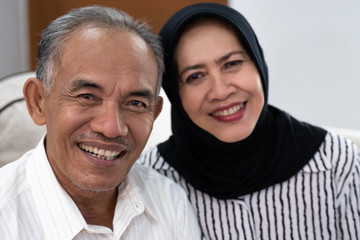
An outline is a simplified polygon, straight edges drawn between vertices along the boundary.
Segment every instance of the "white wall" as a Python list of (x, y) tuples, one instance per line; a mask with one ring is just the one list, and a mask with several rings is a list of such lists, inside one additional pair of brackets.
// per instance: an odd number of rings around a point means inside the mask
[(30, 69), (28, 38), (28, 30), (27, 0), (0, 0), (0, 78), (4, 77), (8, 75)]
[[(294, 2), (282, 0), (229, 0), (229, 4), (244, 14), (253, 27), (265, 52), (270, 74), (270, 87), (269, 96), (270, 103), (287, 111), (299, 119), (319, 125), (360, 129), (360, 58), (360, 2), (348, 0), (341, 1), (329, 0), (305, 0)], [(27, 45), (27, 0), (0, 0), (0, 78), (9, 74), (29, 69), (29, 49)], [(170, 104), (165, 100), (164, 111), (155, 122), (153, 131), (148, 146), (167, 139), (170, 133)]]
[[(300, 1), (272, 0), (229, 0), (229, 5), (241, 12), (248, 20), (254, 29), (264, 50), (270, 76), (269, 103), (288, 112), (298, 119), (317, 125), (340, 128), (352, 128), (360, 130), (360, 2), (348, 0), (341, 1), (329, 0), (304, 0)], [(170, 105), (167, 99), (163, 111), (155, 122), (153, 131), (147, 147), (167, 139), (170, 134)]]
[(299, 119), (320, 125), (360, 129), (360, 2), (349, 0), (340, 1), (330, 0), (307, 0), (297, 1), (275, 0), (271, 1), (265, 0), (230, 0), (229, 5), (241, 12), (247, 19), (253, 27), (264, 50), (270, 73), (270, 81), (269, 102), (274, 105), (287, 111)]

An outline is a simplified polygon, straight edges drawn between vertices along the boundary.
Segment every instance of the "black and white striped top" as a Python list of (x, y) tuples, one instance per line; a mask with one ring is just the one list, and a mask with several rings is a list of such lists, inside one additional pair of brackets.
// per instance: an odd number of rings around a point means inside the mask
[(222, 200), (212, 197), (194, 188), (181, 177), (160, 155), (156, 147), (144, 153), (139, 160), (141, 164), (150, 166), (159, 172), (171, 178), (185, 189), (198, 217), (203, 232), (203, 236), (207, 239), (252, 239), (269, 240), (284, 239), (288, 240), (297, 239), (324, 239), (328, 240), (339, 239), (360, 240), (360, 161), (357, 148), (353, 143), (337, 135), (329, 133), (318, 151), (305, 167), (287, 181), (272, 186), (262, 190), (236, 199)]

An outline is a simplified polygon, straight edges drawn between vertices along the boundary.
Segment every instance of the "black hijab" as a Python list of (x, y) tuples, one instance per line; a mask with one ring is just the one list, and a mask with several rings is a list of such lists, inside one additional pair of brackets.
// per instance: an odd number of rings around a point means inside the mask
[[(171, 110), (171, 123), (173, 135), (165, 142), (158, 145), (160, 153), (168, 163), (172, 166), (190, 183), (196, 188), (213, 196), (223, 199), (234, 198), (257, 191), (288, 179), (300, 170), (313, 156), (323, 141), (326, 134), (325, 130), (296, 120), (288, 114), (268, 104), (268, 72), (262, 49), (259, 44), (256, 35), (247, 21), (240, 13), (226, 6), (212, 3), (200, 3), (183, 8), (172, 16), (163, 27), (159, 34), (162, 39), (165, 52), (165, 61), (166, 67), (163, 79), (163, 87), (172, 105)], [(254, 62), (260, 74), (264, 91), (265, 103), (255, 128), (249, 137), (241, 141), (233, 143), (226, 143), (219, 140), (193, 123), (184, 110), (179, 96), (177, 70), (173, 60), (174, 51), (180, 36), (188, 23), (198, 17), (213, 17), (221, 19), (231, 24), (234, 28), (251, 58)]]

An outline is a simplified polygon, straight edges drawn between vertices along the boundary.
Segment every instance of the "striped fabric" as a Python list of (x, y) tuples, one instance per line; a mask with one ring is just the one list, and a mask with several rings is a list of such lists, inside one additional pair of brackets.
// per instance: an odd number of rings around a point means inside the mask
[(247, 239), (269, 240), (284, 239), (288, 240), (299, 239), (320, 239), (333, 240), (337, 239), (360, 240), (360, 162), (358, 151), (353, 143), (339, 136), (329, 133), (318, 151), (305, 167), (289, 180), (248, 195), (239, 197), (238, 199), (220, 200), (210, 196), (195, 189), (188, 183), (170, 166), (164, 160), (155, 147), (142, 155), (138, 162), (150, 166), (159, 172), (171, 178), (185, 189), (198, 217), (205, 239)]
[(35, 150), (28, 152), (19, 160), (0, 168), (0, 240), (38, 240), (42, 239), (55, 240), (62, 240), (123, 239), (142, 240), (146, 239), (155, 240), (181, 239), (186, 240), (200, 239), (201, 234), (194, 214), (185, 193), (179, 186), (169, 179), (162, 176), (152, 169), (135, 164), (127, 177), (119, 187), (117, 203), (113, 222), (114, 230), (101, 226), (88, 225), (74, 202), (58, 182), (47, 159), (42, 140)]

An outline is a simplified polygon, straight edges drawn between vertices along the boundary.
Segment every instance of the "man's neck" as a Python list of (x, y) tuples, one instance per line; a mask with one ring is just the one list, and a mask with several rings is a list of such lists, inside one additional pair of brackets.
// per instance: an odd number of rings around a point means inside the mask
[(113, 190), (115, 191), (107, 192), (95, 193), (91, 192), (87, 192), (79, 196), (78, 191), (75, 195), (71, 196), (87, 223), (88, 224), (108, 227), (113, 231), (113, 220), (117, 198), (117, 189)]

